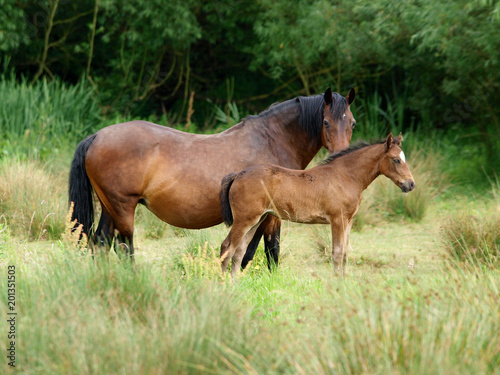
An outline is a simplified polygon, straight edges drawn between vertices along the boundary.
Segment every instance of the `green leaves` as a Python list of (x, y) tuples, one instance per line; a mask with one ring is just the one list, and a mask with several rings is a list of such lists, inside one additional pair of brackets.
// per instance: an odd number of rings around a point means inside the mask
[(24, 22), (24, 17), (25, 15), (23, 9), (18, 6), (19, 1), (13, 0), (0, 0), (0, 51), (7, 52), (15, 51), (20, 45), (28, 43), (29, 39), (29, 31), (27, 26)]

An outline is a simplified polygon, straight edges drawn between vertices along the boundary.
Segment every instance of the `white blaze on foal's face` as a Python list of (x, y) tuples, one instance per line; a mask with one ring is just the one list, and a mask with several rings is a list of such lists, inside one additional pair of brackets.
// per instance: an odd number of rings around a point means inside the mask
[(403, 151), (401, 151), (399, 157), (400, 155), (400, 159), (404, 162), (403, 163), (407, 162), (405, 160), (405, 156)]

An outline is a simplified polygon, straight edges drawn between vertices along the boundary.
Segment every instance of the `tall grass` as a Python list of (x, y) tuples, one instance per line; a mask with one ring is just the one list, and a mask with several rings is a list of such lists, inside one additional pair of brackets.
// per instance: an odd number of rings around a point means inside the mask
[(484, 265), (491, 267), (500, 267), (500, 214), (493, 214), (481, 217), (474, 216), (468, 213), (461, 213), (456, 216), (447, 220), (442, 226), (442, 235), (447, 247), (449, 254), (456, 260), (473, 266)]
[(91, 87), (83, 80), (72, 86), (64, 84), (58, 79), (50, 81), (42, 80), (31, 86), (24, 77), (17, 81), (13, 75), (8, 76), (2, 75), (0, 79), (0, 132), (2, 136), (0, 140), (0, 154), (5, 155), (15, 155), (20, 154), (38, 158), (56, 153), (88, 135), (100, 125), (100, 110)]
[(484, 202), (481, 203), (486, 207), (482, 210), (467, 210), (461, 209), (454, 215), (446, 219), (441, 225), (441, 238), (448, 253), (453, 261), (468, 267), (486, 266), (492, 268), (500, 268), (500, 184), (497, 178), (491, 185), (491, 192), (483, 197)]
[(67, 210), (67, 176), (63, 173), (55, 171), (50, 167), (38, 161), (30, 160), (20, 160), (15, 157), (4, 157), (0, 162), (0, 217), (8, 223), (14, 235), (25, 240), (58, 239), (64, 229), (64, 220)]
[[(145, 259), (133, 269), (115, 261), (97, 262), (57, 244), (49, 248), (10, 246), (1, 262), (2, 266), (14, 263), (19, 280), (17, 294), (19, 309), (17, 352), (17, 370), (23, 373), (89, 373), (298, 374), (405, 373), (410, 374), (495, 373), (500, 360), (500, 322), (498, 318), (498, 271), (488, 271), (472, 274), (442, 267), (438, 272), (421, 274), (398, 270), (393, 274), (358, 274), (344, 278), (312, 277), (299, 272), (305, 264), (284, 265), (275, 273), (263, 272), (243, 275), (236, 283), (224, 282), (194, 267), (186, 278), (176, 267), (161, 267)], [(6, 278), (0, 278), (0, 288), (6, 289)], [(6, 341), (1, 340), (0, 350), (5, 350)]]

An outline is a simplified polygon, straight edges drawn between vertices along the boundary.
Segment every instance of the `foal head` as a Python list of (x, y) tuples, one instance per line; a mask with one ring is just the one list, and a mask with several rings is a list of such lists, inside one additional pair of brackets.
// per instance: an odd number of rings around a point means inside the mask
[(385, 151), (380, 164), (380, 172), (392, 180), (404, 193), (412, 191), (415, 187), (415, 182), (406, 162), (405, 156), (400, 147), (403, 139), (401, 133), (400, 133), (398, 137), (394, 138), (391, 132), (384, 143)]
[[(321, 137), (322, 145), (332, 154), (345, 149), (348, 148), (351, 140), (353, 130), (356, 123), (350, 110), (350, 106), (355, 97), (355, 91), (353, 87), (345, 98), (337, 94), (334, 94), (338, 97), (335, 101), (332, 91), (329, 87), (324, 94), (323, 125), (322, 123)], [(346, 100), (347, 106), (343, 103), (338, 102)]]

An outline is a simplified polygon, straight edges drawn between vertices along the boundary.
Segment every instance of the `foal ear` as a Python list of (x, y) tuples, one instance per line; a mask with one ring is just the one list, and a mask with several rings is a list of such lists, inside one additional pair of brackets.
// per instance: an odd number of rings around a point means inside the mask
[(401, 146), (402, 140), (403, 142), (403, 137), (401, 131), (400, 133), (396, 139), (395, 139), (394, 143), (400, 146)]
[(356, 89), (352, 88), (351, 89), (347, 95), (346, 98), (348, 105), (350, 106), (353, 101), (354, 101), (355, 97), (355, 90)]
[(330, 105), (333, 99), (333, 95), (330, 87), (325, 91), (324, 96), (324, 100), (326, 105)]
[(391, 133), (387, 136), (385, 144), (386, 146), (386, 153), (389, 150), (394, 143), (394, 138), (391, 131)]

